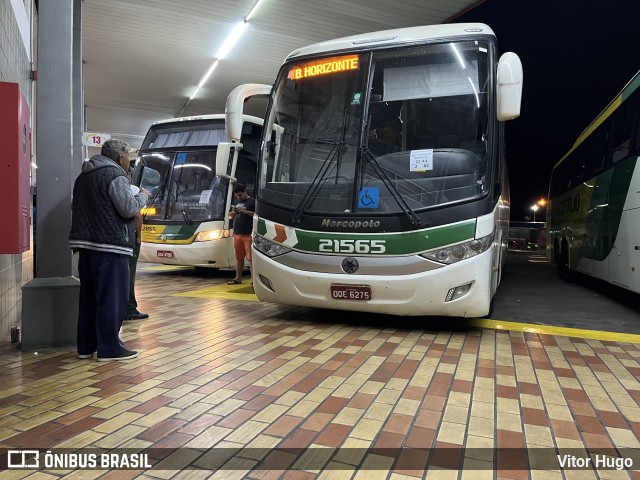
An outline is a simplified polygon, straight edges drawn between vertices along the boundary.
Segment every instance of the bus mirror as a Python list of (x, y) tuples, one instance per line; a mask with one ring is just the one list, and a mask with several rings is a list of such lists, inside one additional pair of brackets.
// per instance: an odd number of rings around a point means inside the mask
[(152, 193), (152, 195), (156, 193), (157, 189), (161, 183), (161, 177), (160, 172), (156, 170), (147, 166), (142, 166), (142, 173), (140, 183), (140, 187)]
[(233, 160), (233, 155), (236, 150), (241, 150), (243, 146), (241, 143), (220, 142), (217, 147), (216, 158), (216, 175), (229, 178), (231, 173), (228, 170), (229, 165)]
[(244, 103), (248, 98), (256, 96), (266, 96), (270, 94), (272, 86), (259, 84), (245, 84), (237, 87), (228, 95), (227, 101), (225, 106), (226, 122), (226, 128), (228, 137), (233, 141), (239, 141), (241, 138), (243, 123), (243, 111)]
[(518, 56), (512, 52), (506, 52), (500, 58), (497, 73), (497, 120), (504, 121), (514, 119), (520, 115), (523, 79), (523, 71), (521, 62)]

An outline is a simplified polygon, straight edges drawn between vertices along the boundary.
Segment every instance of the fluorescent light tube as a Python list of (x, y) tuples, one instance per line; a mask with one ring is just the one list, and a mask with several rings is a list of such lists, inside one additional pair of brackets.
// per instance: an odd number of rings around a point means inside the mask
[(219, 62), (218, 58), (217, 60), (214, 61), (214, 62), (198, 84), (198, 89), (202, 87), (206, 82), (215, 69)]
[(242, 21), (235, 25), (235, 26), (220, 48), (216, 54), (216, 58), (219, 60), (223, 59), (229, 52), (241, 36), (247, 27), (247, 23), (244, 21)]
[(245, 19), (245, 22), (249, 21), (250, 18), (255, 14), (263, 0), (258, 0)]

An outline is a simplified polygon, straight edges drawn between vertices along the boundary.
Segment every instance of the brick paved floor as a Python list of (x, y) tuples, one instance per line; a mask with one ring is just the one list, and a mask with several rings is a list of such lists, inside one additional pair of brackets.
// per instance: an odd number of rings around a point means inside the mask
[[(25, 353), (8, 346), (0, 347), (0, 447), (55, 449), (116, 448), (150, 452), (154, 467), (146, 470), (79, 471), (44, 469), (37, 473), (26, 470), (0, 472), (0, 478), (153, 478), (348, 479), (483, 478), (533, 479), (640, 478), (640, 347), (636, 344), (454, 326), (446, 319), (400, 318), (272, 305), (254, 301), (249, 285), (227, 287), (225, 274), (201, 277), (188, 270), (145, 269), (141, 264), (137, 287), (140, 309), (151, 314), (149, 320), (125, 322), (123, 339), (129, 348), (140, 350), (140, 358), (126, 362), (102, 362), (76, 359), (74, 347)], [(555, 450), (580, 457), (602, 453), (634, 460), (632, 470), (598, 469), (561, 469)]]

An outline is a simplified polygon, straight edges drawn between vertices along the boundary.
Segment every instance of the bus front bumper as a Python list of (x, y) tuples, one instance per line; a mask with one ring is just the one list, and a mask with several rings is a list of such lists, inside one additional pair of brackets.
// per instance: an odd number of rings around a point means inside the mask
[(235, 267), (235, 261), (233, 251), (232, 238), (221, 239), (202, 242), (194, 242), (190, 244), (178, 244), (142, 242), (139, 258), (139, 262), (157, 263), (161, 264), (213, 268), (226, 268)]
[[(256, 295), (262, 301), (292, 305), (410, 316), (428, 315), (433, 316), (480, 317), (489, 314), (491, 299), (492, 258), (491, 249), (477, 256), (434, 270), (406, 275), (365, 275), (331, 274), (297, 270), (266, 257), (254, 248), (252, 267), (253, 284)], [(370, 300), (333, 299), (332, 285), (348, 285), (370, 287)], [(471, 285), (466, 294), (454, 300), (444, 301), (452, 288)], [(395, 261), (389, 257), (390, 266)]]

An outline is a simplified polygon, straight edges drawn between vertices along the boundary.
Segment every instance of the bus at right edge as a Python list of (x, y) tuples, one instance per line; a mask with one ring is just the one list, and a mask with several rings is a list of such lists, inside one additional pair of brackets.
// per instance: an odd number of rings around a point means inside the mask
[(571, 149), (553, 168), (550, 181), (547, 223), (547, 258), (556, 265), (559, 275), (569, 281), (576, 271), (637, 293), (640, 291), (640, 73), (639, 71), (613, 100), (580, 135)]

